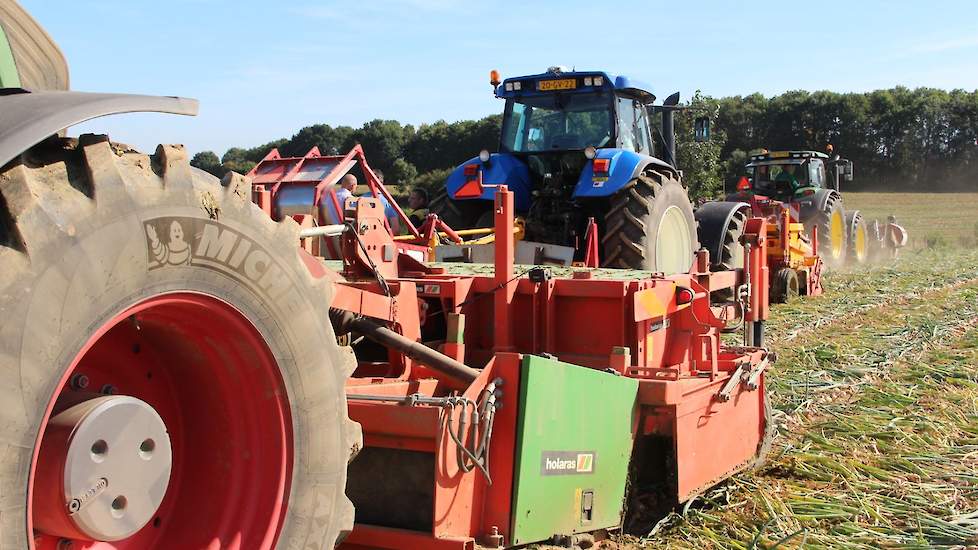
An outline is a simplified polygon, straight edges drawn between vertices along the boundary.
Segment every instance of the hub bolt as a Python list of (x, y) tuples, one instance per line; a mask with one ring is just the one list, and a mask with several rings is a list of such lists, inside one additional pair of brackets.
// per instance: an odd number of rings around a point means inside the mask
[(90, 382), (89, 378), (83, 374), (77, 374), (71, 377), (70, 386), (75, 390), (84, 390), (89, 386)]
[(117, 393), (117, 388), (114, 386), (110, 384), (105, 384), (107, 385), (102, 386), (101, 390), (100, 390), (102, 394), (109, 395), (113, 395)]

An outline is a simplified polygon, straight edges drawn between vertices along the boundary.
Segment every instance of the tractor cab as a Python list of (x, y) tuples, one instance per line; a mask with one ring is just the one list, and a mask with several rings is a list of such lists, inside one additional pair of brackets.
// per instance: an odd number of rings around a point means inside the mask
[(746, 184), (742, 184), (737, 191), (760, 194), (780, 201), (789, 202), (812, 194), (819, 189), (839, 190), (841, 180), (851, 181), (853, 174), (851, 161), (816, 151), (773, 151), (751, 156), (750, 162), (746, 167), (748, 176)]
[(543, 74), (508, 79), (496, 87), (496, 96), (505, 100), (500, 151), (520, 155), (545, 153), (580, 152), (589, 148), (617, 148), (649, 155), (653, 153), (652, 136), (648, 106), (656, 97), (645, 88), (623, 77), (611, 78), (606, 73), (583, 72), (565, 72), (556, 67)]
[[(495, 70), (489, 78), (496, 97), (504, 101), (502, 127), (497, 152), (484, 151), (456, 168), (446, 182), (446, 198), (454, 201), (481, 200), (482, 205), (455, 205), (441, 212), (452, 227), (483, 227), (488, 225), (488, 203), (493, 197), (492, 185), (506, 184), (514, 191), (517, 211), (524, 216), (541, 220), (541, 224), (530, 224), (530, 234), (558, 229), (564, 236), (540, 235), (547, 242), (571, 243), (578, 240), (578, 226), (589, 218), (603, 219), (604, 204), (589, 205), (581, 210), (582, 202), (608, 198), (626, 185), (651, 163), (675, 173), (672, 112), (679, 100), (676, 93), (662, 105), (652, 106), (656, 98), (648, 86), (625, 76), (615, 76), (599, 71), (571, 71), (561, 67), (551, 67), (544, 73), (500, 79)], [(662, 114), (662, 152), (656, 159), (651, 117), (660, 110)], [(572, 220), (559, 221), (567, 212), (575, 212)]]
[(826, 187), (824, 159), (829, 157), (822, 153), (807, 151), (803, 152), (793, 151), (776, 151), (753, 156), (747, 167), (748, 178), (751, 184), (749, 189), (757, 194), (785, 202), (790, 202), (798, 194), (803, 194), (812, 189)]
[[(432, 200), (432, 210), (451, 227), (468, 230), (492, 226), (495, 187), (504, 185), (514, 192), (515, 207), (523, 229), (521, 246), (533, 253), (516, 257), (520, 263), (568, 263), (575, 261), (673, 273), (688, 272), (698, 245), (692, 208), (675, 163), (674, 111), (681, 109), (678, 92), (654, 107), (655, 96), (648, 86), (624, 76), (613, 76), (601, 71), (573, 71), (553, 66), (544, 73), (501, 79), (495, 70), (489, 76), (496, 97), (504, 101), (502, 128), (497, 152), (484, 151), (460, 165), (447, 177), (444, 193)], [(652, 128), (653, 114), (661, 123), (661, 148), (655, 146)], [(643, 209), (646, 220), (626, 216)], [(697, 136), (708, 133), (708, 129), (697, 126)], [(444, 254), (456, 254), (446, 248)]]

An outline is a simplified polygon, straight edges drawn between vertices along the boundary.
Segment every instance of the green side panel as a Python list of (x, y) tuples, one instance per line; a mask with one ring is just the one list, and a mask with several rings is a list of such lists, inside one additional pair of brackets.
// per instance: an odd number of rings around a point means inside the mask
[(633, 439), (633, 426), (638, 384), (636, 380), (535, 356), (525, 356), (522, 364), (520, 398), (520, 415), (517, 428), (516, 468), (511, 544), (516, 545), (546, 540), (555, 535), (565, 535), (618, 526), (621, 522), (628, 468)]
[(0, 88), (15, 87), (20, 87), (21, 83), (10, 45), (2, 26), (0, 26)]

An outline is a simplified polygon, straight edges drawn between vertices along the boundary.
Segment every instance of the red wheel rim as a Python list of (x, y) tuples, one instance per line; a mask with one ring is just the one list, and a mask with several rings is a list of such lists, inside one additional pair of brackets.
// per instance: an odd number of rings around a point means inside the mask
[[(34, 549), (86, 549), (209, 548), (234, 549), (273, 548), (283, 523), (291, 481), (292, 451), (292, 422), (287, 395), (274, 357), (258, 330), (235, 307), (213, 297), (191, 293), (174, 293), (149, 298), (119, 313), (99, 328), (76, 356), (47, 407), (33, 456), (28, 491), (28, 527)], [(42, 515), (63, 514), (67, 519), (63, 497), (52, 496), (50, 475), (35, 479), (45, 428), (59, 399), (78, 391), (79, 374), (88, 378), (87, 391), (102, 391), (135, 397), (152, 406), (166, 424), (172, 447), (172, 470), (164, 498), (152, 519), (135, 534), (121, 541), (101, 542), (75, 536), (53, 535), (34, 529)], [(42, 464), (50, 464), (46, 449)]]

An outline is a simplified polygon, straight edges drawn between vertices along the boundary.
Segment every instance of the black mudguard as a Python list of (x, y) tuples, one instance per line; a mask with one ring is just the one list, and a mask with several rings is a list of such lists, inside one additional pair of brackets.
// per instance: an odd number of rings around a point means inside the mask
[(193, 116), (197, 114), (198, 104), (197, 100), (174, 97), (167, 97), (121, 94), (109, 94), (60, 91), (29, 92), (25, 90), (5, 89), (0, 92), (0, 167), (5, 165), (31, 147), (68, 127), (97, 117), (130, 112), (159, 112)]
[(832, 189), (826, 189), (817, 189), (814, 195), (794, 202), (798, 206), (799, 210), (800, 221), (808, 225), (820, 213), (825, 211), (827, 203), (834, 197), (841, 202), (841, 195), (836, 191)]
[(693, 213), (697, 223), (697, 233), (702, 248), (706, 248), (710, 253), (711, 264), (720, 258), (723, 239), (734, 216), (738, 211), (750, 209), (750, 205), (743, 202), (720, 201), (707, 203), (701, 206)]

